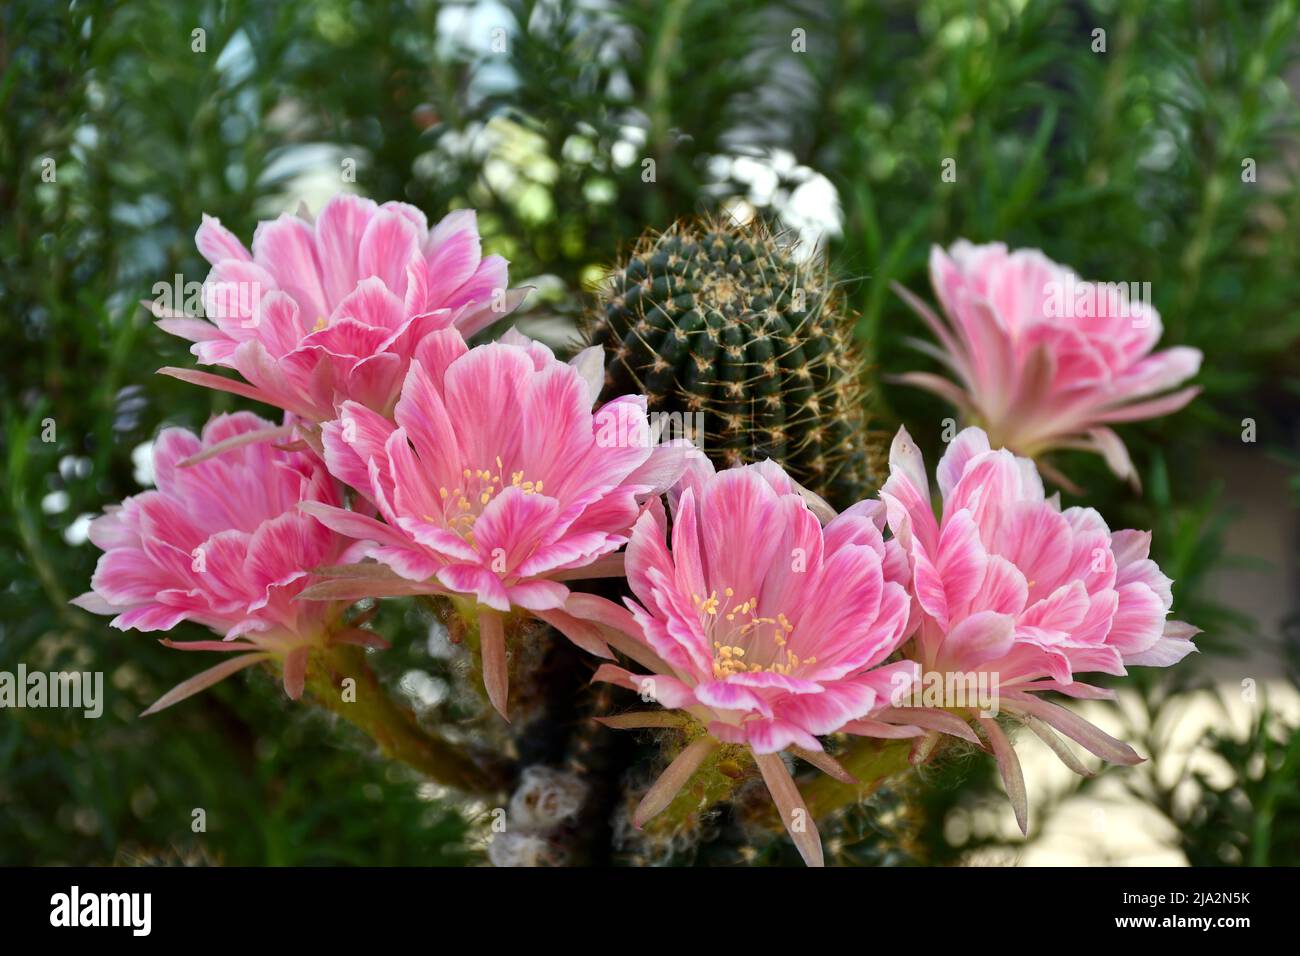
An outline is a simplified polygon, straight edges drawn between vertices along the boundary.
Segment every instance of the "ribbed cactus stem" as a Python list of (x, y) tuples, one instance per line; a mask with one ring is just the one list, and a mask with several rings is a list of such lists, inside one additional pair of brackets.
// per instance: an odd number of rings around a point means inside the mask
[(668, 413), (668, 425), (701, 432), (703, 450), (721, 467), (772, 457), (802, 484), (843, 508), (867, 495), (873, 487), (863, 408), (864, 372), (853, 341), (853, 319), (841, 309), (834, 284), (822, 259), (798, 259), (792, 244), (760, 222), (744, 224), (704, 221), (677, 224), (665, 232), (643, 236), (626, 262), (609, 276), (589, 331), (590, 341), (608, 349), (606, 399), (629, 393), (646, 393), (651, 412)]
[(806, 782), (801, 782), (800, 788), (811, 815), (816, 819), (821, 819), (843, 808), (868, 797), (887, 781), (912, 769), (909, 757), (912, 747), (912, 740), (889, 740), (869, 738), (856, 738), (837, 759), (841, 765), (858, 780), (859, 784), (846, 784), (826, 775), (820, 775)]

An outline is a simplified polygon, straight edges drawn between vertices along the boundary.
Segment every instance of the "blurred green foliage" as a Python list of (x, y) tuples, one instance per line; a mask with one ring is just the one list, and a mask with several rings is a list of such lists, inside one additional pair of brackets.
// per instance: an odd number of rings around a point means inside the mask
[[(65, 603), (86, 587), (96, 553), (77, 536), (86, 516), (138, 490), (131, 453), (164, 423), (194, 426), (235, 401), (150, 374), (160, 365), (188, 363), (184, 344), (155, 330), (138, 304), (158, 281), (205, 276), (191, 237), (205, 211), (241, 234), (323, 184), (416, 203), (435, 217), (451, 206), (477, 206), (488, 248), (511, 258), (514, 278), (540, 277), (535, 313), (572, 317), (582, 310), (584, 287), (644, 229), (741, 200), (798, 226), (797, 197), (818, 173), (835, 186), (843, 221), (828, 250), (856, 311), (867, 354), (884, 369), (918, 368), (929, 362), (904, 343), (921, 328), (888, 287), (895, 280), (926, 296), (926, 250), (959, 237), (1037, 247), (1095, 279), (1150, 282), (1170, 342), (1205, 350), (1204, 398), (1176, 417), (1124, 429), (1148, 490), (1138, 499), (1087, 458), (1069, 462), (1113, 524), (1155, 528), (1157, 556), (1174, 579), (1180, 615), (1207, 629), (1205, 648), (1227, 651), (1253, 636), (1259, 624), (1209, 602), (1200, 584), (1226, 560), (1220, 542), (1233, 505), (1230, 489), (1204, 487), (1196, 466), (1217, 442), (1238, 441), (1242, 418), (1257, 420), (1260, 452), (1293, 461), (1300, 324), (1300, 155), (1296, 2), (1076, 2), (641, 0), (617, 3), (252, 2), (15, 0), (0, 10), (0, 348), (5, 503), (0, 511), (0, 667), (103, 670), (110, 702), (99, 721), (50, 710), (0, 713), (0, 862), (102, 863), (194, 849), (224, 863), (451, 863), (481, 860), (472, 824), (325, 717), (288, 706), (263, 674), (246, 675), (149, 721), (134, 715), (199, 663), (138, 634), (119, 634)], [(1195, 812), (1171, 811), (1192, 862), (1295, 862), (1296, 731), (1262, 719), (1248, 742), (1212, 742), (1241, 781), (1224, 791), (1204, 782)], [(989, 787), (989, 770), (964, 761), (926, 791), (920, 860), (956, 861), (941, 824), (948, 809)], [(883, 388), (872, 399), (880, 429), (905, 420), (933, 456), (947, 407), (913, 390)], [(435, 674), (418, 613), (391, 612), (401, 636), (384, 669)], [(1195, 667), (1154, 682), (1166, 696), (1200, 681)], [(191, 832), (192, 809), (207, 810), (208, 833)], [(956, 182), (940, 180), (946, 159), (955, 160)]]

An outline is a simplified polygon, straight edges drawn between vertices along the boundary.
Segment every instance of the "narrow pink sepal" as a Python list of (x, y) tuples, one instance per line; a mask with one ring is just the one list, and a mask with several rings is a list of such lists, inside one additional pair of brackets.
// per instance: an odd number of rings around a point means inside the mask
[(812, 867), (824, 867), (824, 856), (819, 834), (814, 820), (779, 754), (754, 754), (755, 760), (787, 830), (805, 863)]
[(300, 700), (305, 688), (306, 672), (310, 648), (306, 646), (294, 649), (286, 658), (283, 667), (283, 685), (287, 696), (292, 700)]
[(608, 626), (632, 637), (641, 638), (641, 630), (628, 610), (605, 598), (592, 594), (571, 592), (566, 601), (565, 610), (577, 618), (593, 621)]
[(907, 739), (925, 736), (927, 732), (919, 726), (892, 724), (872, 719), (864, 719), (850, 721), (843, 726), (842, 731), (850, 734), (885, 739)]
[(961, 411), (967, 408), (969, 403), (965, 394), (960, 387), (946, 378), (931, 373), (917, 372), (884, 375), (885, 382), (908, 385), (926, 390), (945, 399)]
[(1046, 724), (1033, 716), (1026, 714), (1023, 718), (1023, 723), (1050, 748), (1065, 765), (1074, 772), (1086, 778), (1094, 777), (1095, 773), (1082, 763), (1067, 744)]
[(251, 385), (211, 373), (174, 367), (164, 367), (157, 370), (160, 374), (203, 387), (224, 391), (267, 404), (268, 400), (259, 389)]
[(860, 781), (846, 770), (841, 764), (827, 753), (808, 750), (804, 748), (792, 745), (789, 749), (796, 756), (837, 780), (848, 785), (860, 785)]
[[(371, 561), (323, 566), (312, 569), (313, 576), (320, 579), (360, 579), (393, 583), (410, 580), (401, 577), (388, 566), (378, 562)], [(304, 508), (304, 503), (299, 505), (300, 509), (311, 515), (315, 513)]]
[(178, 467), (187, 468), (215, 457), (235, 448), (267, 441), (276, 441), (285, 439), (292, 435), (293, 425), (283, 425), (238, 434), (208, 446), (201, 451), (178, 462)]
[(357, 627), (343, 629), (335, 633), (333, 639), (337, 643), (384, 650), (391, 646), (390, 642), (374, 632)]
[(633, 814), (633, 824), (638, 829), (668, 806), (709, 754), (719, 745), (710, 737), (701, 737), (684, 748), (659, 777), (641, 800)]
[(217, 683), (228, 676), (273, 656), (265, 653), (251, 653), (235, 658), (226, 660), (180, 683), (164, 694), (139, 716), (145, 717), (163, 710)]
[(597, 622), (607, 644), (654, 673), (665, 674), (672, 672), (672, 668), (647, 645), (635, 620), (626, 609), (598, 595), (571, 592), (566, 602), (565, 610), (577, 618)]
[(206, 640), (186, 641), (176, 641), (169, 639), (160, 639), (159, 643), (168, 648), (190, 651), (232, 652), (257, 651), (257, 645), (251, 643), (240, 641)]
[(1044, 721), (1097, 756), (1112, 763), (1127, 765), (1135, 765), (1144, 761), (1128, 744), (1116, 739), (1068, 709), (1050, 702), (1015, 693), (1005, 694), (1004, 709), (1026, 712)]
[(600, 578), (625, 577), (625, 557), (623, 551), (614, 554), (606, 555), (583, 567), (557, 571), (547, 574), (548, 579), (556, 581), (588, 580)]
[(503, 618), (499, 615), (486, 610), (479, 615), (480, 651), (484, 684), (490, 701), (503, 718), (508, 721), (508, 682), (509, 678)]
[(927, 732), (914, 740), (908, 756), (909, 763), (913, 766), (922, 766), (932, 754), (939, 741), (939, 734), (935, 732)]
[(533, 610), (531, 614), (554, 628), (575, 645), (596, 657), (611, 660), (616, 659), (605, 641), (599, 628), (590, 622), (580, 620), (572, 615), (560, 610)]
[(1021, 766), (1017, 756), (1006, 735), (996, 721), (988, 718), (978, 718), (979, 724), (986, 734), (998, 764), (999, 771), (1021, 832), (1027, 836), (1028, 818), (1027, 796)]
[(670, 711), (643, 711), (605, 717), (597, 717), (593, 718), (599, 723), (612, 729), (673, 728), (682, 726), (686, 720), (686, 716)]
[(927, 708), (887, 708), (874, 714), (875, 717), (889, 722), (911, 724), (925, 729), (958, 737), (980, 746), (981, 742), (968, 723), (950, 712)]
[(362, 577), (353, 579), (337, 578), (321, 581), (311, 585), (295, 596), (294, 600), (310, 601), (337, 600), (353, 601), (369, 598), (405, 596), (446, 593), (445, 589), (435, 582), (417, 582), (405, 580), (384, 580)]

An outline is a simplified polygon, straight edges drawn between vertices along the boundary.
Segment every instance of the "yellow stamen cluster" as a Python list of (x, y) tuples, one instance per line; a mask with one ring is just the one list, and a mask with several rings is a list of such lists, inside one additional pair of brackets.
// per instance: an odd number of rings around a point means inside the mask
[[(500, 456), (495, 459), (496, 469), (463, 469), (463, 484), (452, 489), (439, 487), (438, 492), (443, 505), (443, 519), (448, 527), (471, 541), (473, 524), (484, 507), (505, 487), (518, 487), (525, 495), (543, 492), (544, 482), (525, 480), (523, 470), (512, 472), (509, 485), (503, 484), (501, 472), (505, 470)], [(430, 522), (437, 521), (431, 516), (425, 516)]]
[[(715, 589), (706, 597), (692, 594), (693, 602), (710, 636), (723, 620), (735, 624), (739, 616), (741, 622), (738, 627), (725, 627), (732, 641), (713, 641), (713, 675), (720, 679), (733, 674), (762, 672), (790, 674), (801, 666), (816, 664), (816, 658), (800, 659), (788, 646), (793, 626), (782, 611), (774, 617), (758, 615), (758, 599), (753, 596), (738, 604), (733, 604), (734, 590), (728, 586), (720, 599)], [(753, 660), (754, 654), (771, 649), (773, 660), (765, 664)], [(769, 649), (763, 645), (768, 636), (774, 645)], [(751, 660), (745, 660), (748, 653)]]

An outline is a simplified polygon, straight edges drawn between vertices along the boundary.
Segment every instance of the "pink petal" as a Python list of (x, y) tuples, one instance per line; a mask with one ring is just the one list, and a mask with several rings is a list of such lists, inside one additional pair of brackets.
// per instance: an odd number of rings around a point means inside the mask
[(741, 725), (745, 733), (746, 739), (756, 756), (767, 755), (774, 755), (792, 746), (800, 746), (810, 750), (818, 749), (821, 745), (809, 732), (792, 722), (777, 718), (760, 718), (749, 719)]
[(634, 691), (647, 701), (653, 701), (668, 709), (677, 709), (695, 705), (697, 701), (691, 689), (678, 679), (661, 674), (635, 675), (623, 668), (608, 664), (600, 664), (592, 678), (592, 682), (604, 682), (613, 683)]
[(348, 537), (360, 540), (368, 540), (396, 546), (408, 546), (407, 540), (390, 527), (375, 519), (352, 511), (312, 501), (304, 501), (297, 506), (304, 512), (312, 516), (326, 527)]
[(1076, 773), (1085, 777), (1091, 777), (1096, 776), (1087, 766), (1083, 764), (1065, 742), (1060, 739), (1047, 725), (1030, 715), (1024, 715), (1024, 724), (1056, 754), (1063, 764)]
[(988, 557), (970, 511), (963, 509), (945, 519), (940, 533), (936, 563), (932, 565), (917, 554), (916, 580), (917, 598), (928, 613), (937, 620), (942, 628), (948, 629), (951, 614), (961, 612), (983, 585)]
[(985, 570), (985, 576), (979, 591), (971, 600), (970, 608), (972, 612), (987, 610), (1004, 614), (1017, 615), (1024, 609), (1028, 596), (1028, 587), (1024, 575), (1015, 565), (998, 555), (990, 555)]
[(711, 680), (694, 687), (694, 696), (701, 703), (707, 706), (725, 710), (757, 711), (771, 717), (771, 708), (762, 697), (746, 687), (723, 680)]
[(315, 222), (315, 236), (322, 272), (326, 303), (336, 303), (343, 299), (357, 284), (361, 277), (358, 264), (359, 247), (366, 228), (378, 208), (372, 200), (345, 193), (338, 193), (326, 203)]
[(1116, 476), (1131, 483), (1135, 488), (1141, 490), (1140, 478), (1123, 441), (1113, 430), (1105, 427), (1096, 427), (1088, 431), (1089, 438), (1096, 451), (1102, 455), (1107, 465)]
[(1003, 657), (1010, 652), (1015, 643), (1015, 620), (1012, 616), (991, 611), (981, 611), (963, 620), (947, 635), (942, 644), (940, 654), (945, 670), (958, 671), (978, 671), (983, 664)]
[(205, 214), (194, 239), (200, 253), (209, 263), (214, 264), (224, 259), (235, 259), (243, 261), (251, 261), (252, 257), (239, 239), (221, 224), (219, 219)]
[(365, 493), (373, 491), (368, 465), (371, 460), (376, 460), (382, 474), (388, 470), (387, 443), (394, 431), (394, 425), (381, 415), (362, 405), (348, 401), (339, 406), (339, 419), (323, 424), (321, 434), (325, 463), (331, 474), (348, 485)]
[(253, 254), (255, 261), (274, 277), (276, 284), (298, 301), (309, 323), (314, 323), (317, 318), (326, 318), (330, 313), (322, 284), (321, 265), (316, 255), (315, 238), (312, 227), (296, 216), (283, 214), (274, 221), (260, 223), (254, 233)]
[(890, 528), (905, 549), (911, 550), (913, 534), (927, 553), (933, 553), (938, 541), (938, 525), (931, 507), (927, 480), (921, 455), (905, 429), (901, 428), (893, 441), (890, 454), (890, 474), (880, 492), (881, 499), (886, 503)]
[(84, 593), (70, 600), (69, 603), (90, 613), (104, 615), (117, 614), (120, 609), (92, 590)]
[(169, 334), (183, 338), (193, 342), (209, 342), (227, 339), (225, 335), (217, 326), (204, 319), (182, 318), (162, 318), (155, 322), (156, 326)]
[(559, 505), (555, 499), (543, 494), (528, 494), (518, 487), (507, 487), (488, 503), (474, 523), (474, 537), (476, 550), (487, 559), (492, 560), (499, 555), (503, 563), (502, 575), (508, 574), (521, 564), (536, 547), (556, 517)]
[(404, 304), (381, 279), (372, 276), (362, 279), (336, 306), (331, 318), (331, 325), (345, 318), (351, 318), (371, 328), (394, 331), (402, 324), (406, 317)]
[(418, 263), (420, 258), (420, 236), (416, 225), (403, 215), (389, 210), (380, 210), (371, 219), (367, 225), (359, 247), (358, 258), (358, 273), (362, 278), (376, 276), (398, 297), (403, 297), (406, 290), (406, 271), (409, 264)]
[(479, 347), (468, 352), (448, 366), (443, 380), (444, 400), (449, 414), (456, 424), (464, 459), (489, 468), (498, 456), (508, 465), (518, 460), (525, 430), (519, 419), (502, 414), (502, 410), (521, 408), (521, 398), (533, 373), (532, 363), (522, 350), (493, 343)]
[(428, 242), (429, 247), (424, 264), (428, 277), (427, 308), (440, 306), (450, 301), (454, 292), (472, 277), (481, 260), (481, 249), (474, 210), (456, 210), (443, 219), (430, 234)]
[(924, 729), (957, 737), (978, 745), (980, 741), (967, 721), (947, 711), (929, 708), (893, 707), (879, 711), (876, 715), (878, 719), (898, 723), (911, 724)]
[(926, 731), (916, 726), (887, 724), (875, 719), (861, 719), (847, 723), (842, 729), (845, 733), (882, 739), (908, 739), (926, 736)]
[(936, 467), (936, 479), (944, 500), (950, 498), (967, 468), (973, 460), (990, 451), (990, 446), (988, 438), (984, 431), (978, 428), (964, 428), (951, 442)]
[[(417, 548), (406, 546), (381, 546), (371, 550), (370, 556), (385, 564), (398, 574), (412, 582), (423, 582), (431, 585), (430, 579), (438, 575), (441, 581), (442, 573), (445, 569), (441, 561)], [(510, 609), (502, 590), (499, 601), (491, 606), (503, 611)], [(444, 581), (443, 585), (453, 591), (466, 591), (467, 589), (453, 586)], [(448, 575), (448, 579), (463, 583), (456, 575)], [(430, 590), (439, 590), (435, 586)]]
[(131, 548), (121, 548), (107, 552), (100, 558), (92, 578), (92, 590), (114, 606), (127, 607), (140, 602), (154, 600), (155, 594), (169, 583), (160, 577), (158, 568), (142, 551)]
[[(452, 591), (474, 596), (483, 605), (504, 613), (511, 610), (509, 596), (499, 576), (479, 565), (456, 564), (439, 567), (433, 572), (439, 582)], [(402, 574), (406, 569), (395, 564), (388, 557), (376, 551), (375, 556), (389, 564)], [(421, 570), (426, 566), (422, 562), (410, 570)]]
[(454, 427), (439, 390), (420, 361), (413, 359), (394, 412), (397, 423), (407, 431), (422, 462), (432, 471), (436, 481), (440, 484), (457, 476), (467, 464), (463, 462)]
[(1189, 654), (1197, 651), (1196, 645), (1187, 637), (1178, 636), (1186, 625), (1176, 621), (1171, 621), (1166, 624), (1164, 634), (1157, 641), (1145, 650), (1125, 656), (1125, 663), (1140, 666), (1170, 666), (1177, 663)]
[(1145, 583), (1133, 583), (1117, 587), (1119, 601), (1106, 642), (1117, 649), (1126, 660), (1149, 649), (1160, 640), (1164, 629), (1167, 610), (1163, 602)]
[(191, 455), (178, 463), (180, 467), (190, 467), (245, 445), (288, 440), (293, 433), (294, 425), (280, 425), (235, 435), (207, 446), (201, 451)]
[(563, 607), (569, 593), (566, 587), (556, 582), (542, 579), (533, 579), (506, 585), (506, 591), (511, 605), (537, 613), (557, 610)]

